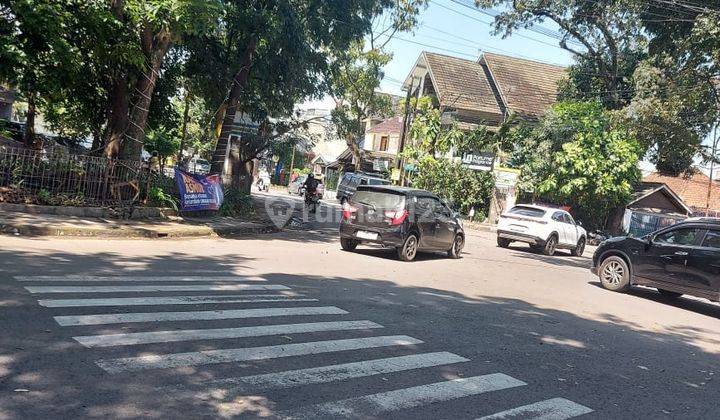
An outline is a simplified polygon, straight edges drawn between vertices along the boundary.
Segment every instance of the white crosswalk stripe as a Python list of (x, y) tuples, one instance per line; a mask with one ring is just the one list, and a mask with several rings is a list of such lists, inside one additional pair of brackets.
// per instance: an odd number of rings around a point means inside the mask
[[(153, 327), (148, 331), (118, 333), (109, 327), (94, 335), (77, 335), (72, 338), (85, 347), (120, 351), (124, 348), (136, 349), (130, 357), (95, 359), (96, 366), (112, 374), (223, 364), (242, 363), (297, 357), (299, 364), (304, 357), (344, 352), (352, 360), (339, 363), (273, 372), (208, 380), (188, 384), (166, 385), (156, 389), (164, 396), (190, 401), (214, 399), (227, 400), (265, 390), (297, 388), (299, 393), (307, 385), (338, 383), (389, 374), (404, 374), (411, 371), (471, 362), (471, 360), (450, 352), (413, 352), (424, 341), (405, 335), (391, 335), (304, 342), (302, 334), (334, 332), (333, 337), (351, 330), (377, 330), (385, 327), (369, 320), (327, 320), (328, 316), (350, 314), (346, 310), (333, 306), (299, 306), (297, 302), (317, 302), (317, 299), (300, 294), (283, 285), (267, 284), (265, 278), (254, 276), (84, 276), (17, 276), (16, 281), (33, 284), (23, 287), (32, 294), (80, 293), (69, 299), (39, 299), (37, 303), (46, 308), (88, 308), (87, 313), (59, 314), (53, 318), (60, 326), (77, 328), (118, 324), (146, 323)], [(286, 418), (357, 417), (387, 416), (391, 413), (493, 392), (523, 387), (527, 384), (502, 372), (432, 383), (314, 404), (294, 409), (284, 407), (273, 415)], [(524, 419), (529, 420), (565, 420), (593, 412), (591, 408), (563, 398), (551, 398), (482, 417), (478, 420)], [(237, 340), (280, 335), (299, 335), (297, 343), (256, 347), (233, 345), (229, 348), (176, 353), (146, 353), (129, 346), (211, 340)], [(213, 310), (159, 311), (165, 305), (216, 305), (267, 303), (261, 308), (218, 308)], [(260, 325), (220, 328), (208, 328), (213, 321), (255, 319), (268, 319)], [(204, 292), (250, 292), (236, 294), (210, 293), (202, 295), (128, 296), (123, 293), (162, 292)], [(297, 317), (323, 317), (312, 322), (268, 323), (272, 318)], [(107, 313), (134, 306), (151, 306), (150, 312)], [(201, 322), (201, 328), (172, 329), (173, 322)], [(390, 357), (380, 356), (392, 347), (403, 348), (406, 355)], [(107, 293), (106, 297), (81, 296), (94, 293)], [(116, 307), (100, 313), (92, 308)], [(362, 361), (351, 357), (362, 350)]]
[[(241, 377), (227, 378), (211, 381), (201, 384), (202, 388), (210, 390), (205, 392), (212, 393), (212, 389), (221, 389), (224, 397), (228, 399), (228, 395), (263, 389), (278, 389), (296, 387), (304, 385), (326, 383), (370, 376), (466, 362), (471, 360), (448, 352), (434, 352), (387, 358), (369, 360), (333, 365)], [(181, 387), (168, 387), (167, 390), (177, 390)]]
[(287, 334), (295, 334), (313, 332), (352, 330), (374, 329), (384, 328), (374, 322), (362, 320), (363, 321), (341, 321), (293, 324), (268, 325), (260, 326), (216, 329), (184, 330), (160, 331), (132, 333), (72, 337), (81, 344), (87, 347), (105, 347), (131, 345), (197, 340), (243, 338)]
[(563, 420), (572, 418), (593, 412), (592, 409), (563, 398), (555, 398), (519, 407), (487, 416), (476, 420), (501, 420), (512, 419), (535, 420)]
[(261, 277), (253, 276), (209, 276), (205, 277), (189, 276), (15, 276), (15, 280), (23, 282), (46, 282), (50, 283), (57, 282), (118, 282), (122, 283), (129, 282), (232, 282), (266, 282), (267, 280)]
[(326, 416), (341, 416), (348, 417), (375, 416), (386, 413), (464, 397), (526, 385), (526, 383), (506, 375), (498, 373), (487, 375), (457, 379), (385, 392), (315, 405), (293, 412), (288, 413), (290, 418), (316, 418)]
[(97, 298), (75, 299), (44, 299), (38, 301), (41, 306), (48, 307), (91, 307), (114, 306), (141, 306), (164, 305), (187, 305), (210, 304), (235, 303), (256, 303), (279, 302), (317, 302), (319, 299), (307, 298), (296, 298), (292, 295), (270, 294), (263, 295), (231, 295), (197, 296), (157, 297), (119, 298)]
[(132, 313), (85, 315), (58, 316), (53, 317), (60, 326), (100, 325), (127, 323), (185, 321), (218, 320), (294, 316), (327, 315), (340, 315), (345, 314), (349, 312), (333, 306), (319, 306), (317, 307), (288, 307), (229, 310), (201, 311), (169, 312)]
[(286, 357), (308, 355), (391, 346), (407, 346), (421, 344), (423, 341), (407, 336), (398, 335), (323, 341), (260, 347), (214, 350), (195, 352), (168, 354), (157, 354), (126, 358), (110, 359), (101, 359), (95, 363), (100, 367), (110, 373), (137, 371), (149, 369), (171, 368), (245, 361), (272, 359)]
[(164, 292), (169, 291), (173, 292), (178, 291), (182, 292), (187, 291), (240, 291), (245, 290), (249, 291), (272, 290), (290, 290), (288, 286), (280, 285), (233, 284), (235, 285), (145, 285), (123, 286), (26, 286), (25, 289), (32, 294), (73, 293), (105, 293), (128, 292)]

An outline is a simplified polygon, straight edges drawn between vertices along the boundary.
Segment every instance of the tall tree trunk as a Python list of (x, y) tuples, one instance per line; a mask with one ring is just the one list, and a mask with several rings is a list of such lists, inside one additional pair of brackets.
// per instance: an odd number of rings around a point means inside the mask
[(127, 128), (129, 111), (129, 105), (128, 82), (127, 77), (123, 76), (115, 77), (110, 93), (110, 109), (106, 134), (104, 154), (111, 159), (116, 158), (119, 154), (121, 144)]
[(148, 114), (159, 72), (171, 43), (170, 35), (166, 30), (155, 36), (149, 27), (143, 31), (142, 42), (143, 48), (150, 65), (137, 82), (136, 87), (137, 98), (130, 112), (129, 124), (121, 148), (121, 157), (130, 160), (139, 160), (141, 156)]
[(229, 138), (234, 122), (240, 97), (247, 83), (257, 45), (257, 39), (252, 38), (246, 47), (239, 71), (235, 74), (231, 88), (226, 102), (227, 106), (224, 117), (221, 132), (217, 142), (215, 150), (213, 154), (211, 172), (222, 174), (229, 145)]
[(360, 171), (362, 163), (363, 157), (362, 151), (358, 143), (355, 139), (351, 133), (346, 136), (346, 142), (353, 156), (355, 161), (354, 165), (356, 171)]
[(23, 142), (26, 147), (36, 149), (40, 147), (39, 142), (36, 141), (35, 124), (36, 115), (37, 111), (36, 106), (36, 92), (29, 92), (27, 95), (27, 102), (28, 106), (27, 111), (25, 132), (23, 138)]

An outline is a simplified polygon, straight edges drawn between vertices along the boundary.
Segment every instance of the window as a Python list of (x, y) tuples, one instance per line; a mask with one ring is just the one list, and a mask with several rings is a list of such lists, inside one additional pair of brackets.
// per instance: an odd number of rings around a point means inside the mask
[(572, 224), (570, 225), (575, 225), (575, 222), (571, 215), (567, 213), (565, 213), (564, 216), (565, 223)]
[(675, 245), (690, 246), (695, 244), (697, 239), (701, 232), (701, 230), (697, 228), (682, 228), (666, 232), (655, 237), (655, 242), (666, 244)]
[(702, 244), (703, 247), (711, 248), (720, 249), (720, 230), (709, 230), (706, 235), (704, 240)]
[(515, 206), (507, 213), (522, 216), (527, 216), (532, 217), (541, 218), (545, 215), (545, 211), (535, 208), (531, 207), (519, 206)]
[(555, 212), (552, 217), (552, 220), (559, 222), (565, 223), (565, 221), (564, 214), (561, 212)]
[(381, 136), (380, 140), (379, 149), (377, 150), (382, 151), (387, 151), (388, 149), (389, 137), (387, 136)]

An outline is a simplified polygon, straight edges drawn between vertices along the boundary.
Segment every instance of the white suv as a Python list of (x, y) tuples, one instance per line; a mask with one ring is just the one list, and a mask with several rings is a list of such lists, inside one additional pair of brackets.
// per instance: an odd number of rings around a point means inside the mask
[(564, 210), (533, 205), (518, 205), (500, 216), (497, 228), (497, 245), (506, 249), (512, 242), (521, 242), (528, 243), (534, 249), (542, 250), (545, 255), (553, 255), (557, 248), (570, 249), (573, 256), (581, 256), (584, 251), (587, 236), (587, 232), (579, 223), (575, 222), (571, 215)]

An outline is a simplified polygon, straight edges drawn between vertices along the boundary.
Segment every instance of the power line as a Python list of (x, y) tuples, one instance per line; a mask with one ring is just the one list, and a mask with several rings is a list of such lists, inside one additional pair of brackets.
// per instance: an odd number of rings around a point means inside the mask
[[(474, 16), (471, 16), (467, 14), (442, 4), (437, 2), (437, 0), (429, 0), (434, 4), (440, 7), (472, 20), (488, 25), (489, 27), (493, 27), (493, 23), (485, 21)], [(533, 41), (538, 43), (565, 51), (563, 48), (557, 45), (541, 40), (519, 33), (514, 33), (519, 37)]]
[[(526, 28), (524, 28), (530, 31), (545, 36), (552, 38), (559, 41), (565, 39), (564, 35), (552, 29), (538, 25)], [(497, 13), (493, 13), (466, 3), (459, 0), (448, 0), (463, 7), (489, 16), (495, 18), (497, 15)], [(584, 46), (582, 43), (575, 39), (571, 39), (566, 41), (580, 47)]]

